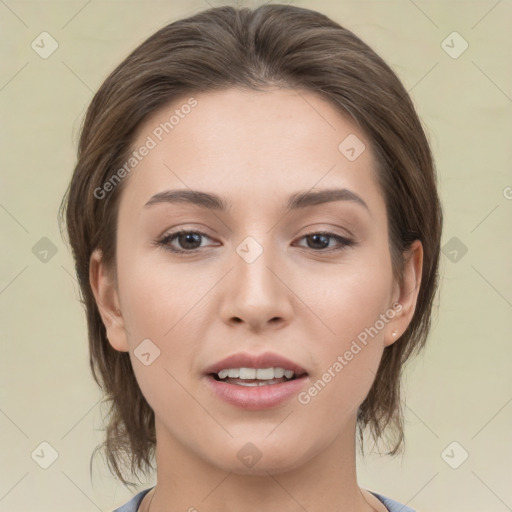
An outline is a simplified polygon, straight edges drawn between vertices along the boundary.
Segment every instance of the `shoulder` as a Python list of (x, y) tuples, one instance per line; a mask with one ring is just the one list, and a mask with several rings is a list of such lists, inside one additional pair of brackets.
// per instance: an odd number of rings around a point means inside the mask
[(389, 512), (415, 512), (414, 510), (392, 499), (372, 491), (368, 491), (376, 497), (380, 501), (385, 505)]
[(137, 512), (139, 506), (141, 502), (144, 497), (152, 488), (148, 488), (140, 492), (136, 495), (129, 501), (121, 506), (111, 512)]

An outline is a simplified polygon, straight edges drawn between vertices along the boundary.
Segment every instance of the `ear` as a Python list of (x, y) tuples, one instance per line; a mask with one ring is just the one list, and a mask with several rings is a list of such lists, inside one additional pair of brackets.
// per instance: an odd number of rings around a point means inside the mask
[(89, 274), (89, 280), (96, 302), (99, 311), (107, 332), (107, 337), (113, 348), (119, 351), (130, 351), (126, 334), (125, 323), (120, 309), (120, 305), (117, 287), (111, 274), (105, 267), (102, 257), (102, 253), (99, 249), (95, 249), (91, 255), (90, 259)]
[(420, 288), (423, 264), (423, 248), (420, 240), (415, 240), (404, 254), (404, 275), (402, 286), (396, 283), (393, 297), (392, 308), (395, 312), (395, 316), (388, 322), (384, 341), (384, 346), (388, 346), (397, 341), (409, 325), (413, 317)]

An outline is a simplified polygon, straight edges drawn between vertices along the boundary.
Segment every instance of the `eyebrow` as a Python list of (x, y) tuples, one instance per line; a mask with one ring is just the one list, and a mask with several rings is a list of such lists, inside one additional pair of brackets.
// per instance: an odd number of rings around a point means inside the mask
[[(231, 204), (224, 198), (215, 194), (199, 191), (187, 189), (179, 189), (177, 190), (166, 190), (153, 195), (144, 206), (149, 207), (156, 204), (167, 203), (186, 203), (195, 205), (204, 208), (223, 212), (227, 211)], [(317, 191), (310, 191), (296, 192), (289, 197), (287, 205), (287, 210), (296, 210), (308, 207), (336, 201), (351, 201), (364, 207), (369, 211), (369, 208), (365, 201), (356, 193), (346, 188), (336, 188)]]

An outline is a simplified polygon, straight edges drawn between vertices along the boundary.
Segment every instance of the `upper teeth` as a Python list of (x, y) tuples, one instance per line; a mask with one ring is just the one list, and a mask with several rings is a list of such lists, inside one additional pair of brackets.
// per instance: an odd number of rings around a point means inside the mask
[(287, 370), (278, 367), (274, 368), (257, 369), (253, 368), (245, 368), (237, 368), (223, 369), (218, 372), (218, 376), (221, 380), (227, 377), (232, 378), (249, 379), (272, 380), (272, 379), (285, 377), (291, 379), (294, 375), (294, 370)]

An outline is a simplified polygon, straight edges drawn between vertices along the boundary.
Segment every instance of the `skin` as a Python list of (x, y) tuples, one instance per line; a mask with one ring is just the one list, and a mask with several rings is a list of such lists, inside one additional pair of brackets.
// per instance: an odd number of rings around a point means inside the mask
[[(314, 92), (272, 88), (263, 92), (229, 89), (194, 95), (199, 104), (137, 165), (127, 179), (120, 201), (117, 238), (117, 282), (103, 264), (98, 249), (91, 256), (90, 281), (112, 346), (118, 351), (129, 351), (136, 378), (156, 418), (158, 484), (140, 505), (143, 512), (152, 498), (150, 512), (184, 510), (231, 512), (266, 510), (322, 512), (387, 510), (382, 503), (357, 484), (355, 456), (356, 413), (370, 389), (384, 349), (398, 339), (411, 320), (417, 300), (423, 256), (420, 241), (416, 241), (406, 255), (403, 286), (393, 277), (388, 241), (388, 225), (383, 195), (377, 184), (370, 140), (357, 126)], [(403, 307), (306, 406), (294, 398), (265, 411), (247, 411), (221, 401), (205, 386), (204, 368), (235, 352), (277, 352), (300, 364), (309, 374), (306, 390), (349, 348), (360, 332), (371, 326), (398, 301)], [(224, 213), (182, 203), (143, 206), (155, 194), (164, 190), (189, 188), (224, 195), (233, 205)], [(285, 205), (290, 193), (334, 187), (347, 188), (362, 197), (369, 209), (353, 201), (336, 201), (285, 214)], [(200, 247), (194, 255), (174, 254), (154, 243), (165, 235), (181, 229), (206, 233), (195, 245), (177, 237), (168, 244), (185, 250)], [(156, 127), (187, 101), (188, 96), (161, 109), (141, 126), (133, 148), (140, 147)], [(355, 134), (367, 147), (355, 161), (349, 161), (337, 148), (348, 134)], [(249, 265), (235, 250), (248, 235), (256, 239), (264, 251)], [(162, 351), (150, 366), (143, 365), (133, 352), (147, 337)], [(356, 244), (329, 252), (340, 245), (331, 237), (322, 245), (306, 236), (325, 230), (354, 240)], [(261, 459), (250, 468), (241, 463), (236, 453), (249, 441), (261, 452)]]

